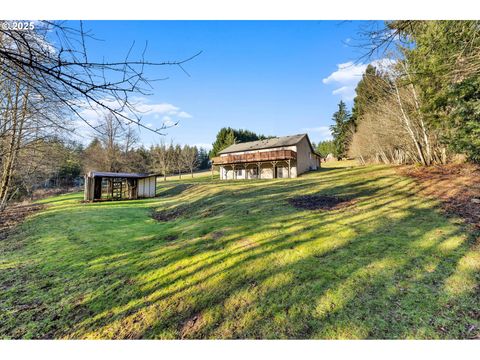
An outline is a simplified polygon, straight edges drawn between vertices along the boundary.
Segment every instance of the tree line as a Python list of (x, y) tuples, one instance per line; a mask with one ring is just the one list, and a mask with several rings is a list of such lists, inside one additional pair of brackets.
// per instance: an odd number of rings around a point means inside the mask
[(161, 174), (165, 178), (169, 175), (181, 175), (188, 173), (193, 176), (193, 171), (210, 169), (210, 162), (207, 150), (201, 147), (160, 142), (147, 148), (140, 144), (138, 133), (133, 126), (116, 121), (113, 115), (109, 113), (99, 120), (98, 129), (89, 144), (85, 146), (80, 142), (72, 140), (66, 137), (55, 137), (37, 141), (36, 146), (31, 149), (24, 149), (18, 153), (20, 157), (10, 185), (14, 190), (11, 196), (12, 200), (32, 196), (35, 190), (45, 188), (69, 187), (79, 185), (83, 174), (92, 171), (154, 173)]
[(97, 134), (83, 152), (82, 171), (87, 172), (93, 170), (101, 171), (118, 172), (158, 173), (165, 176), (176, 174), (181, 175), (188, 172), (193, 176), (193, 171), (202, 170), (210, 168), (207, 150), (201, 147), (186, 145), (182, 146), (171, 142), (167, 145), (164, 141), (146, 148), (140, 144), (138, 134), (134, 127), (116, 121), (112, 114), (107, 114), (99, 122)]
[[(88, 54), (89, 41), (95, 40), (90, 32), (84, 29), (82, 21), (76, 26), (62, 22), (39, 21), (31, 28), (18, 30), (9, 25), (7, 21), (0, 21), (0, 212), (11, 201), (30, 191), (34, 185), (52, 178), (59, 179), (64, 172), (68, 173), (67, 179), (79, 171), (78, 157), (83, 156), (81, 146), (66, 140), (74, 133), (79, 121), (101, 137), (111, 129), (101, 128), (83, 115), (85, 110), (99, 110), (111, 116), (113, 121), (124, 126), (140, 128), (161, 135), (171, 125), (165, 124), (153, 129), (142, 123), (141, 112), (136, 111), (136, 102), (131, 100), (134, 96), (149, 95), (150, 80), (146, 72), (150, 67), (167, 66), (177, 66), (184, 70), (185, 64), (200, 53), (182, 60), (159, 62), (149, 62), (144, 56), (146, 48), (137, 49), (133, 46), (126, 49), (124, 58), (109, 61), (93, 59)], [(134, 152), (130, 144), (123, 144), (122, 156), (114, 143), (107, 144), (100, 139), (95, 146), (111, 152), (108, 159), (110, 168), (118, 168), (120, 159), (125, 160), (126, 154)], [(135, 134), (130, 133), (130, 141)]]
[(258, 134), (249, 130), (243, 129), (236, 129), (229, 127), (224, 127), (219, 130), (216, 136), (216, 138), (209, 153), (210, 158), (216, 157), (220, 151), (224, 149), (233, 144), (267, 139), (273, 136), (266, 136), (262, 134)]
[(446, 163), (462, 157), (480, 164), (480, 21), (388, 21), (384, 28), (364, 32), (363, 37), (367, 41), (362, 45), (369, 50), (369, 54), (380, 53), (384, 59), (372, 62), (367, 68), (356, 88), (356, 94), (351, 112), (347, 110), (346, 106), (342, 101), (333, 117), (332, 129), (334, 152), (337, 157), (354, 157), (363, 162), (380, 162), (388, 164), (409, 164), (416, 163), (426, 166)]

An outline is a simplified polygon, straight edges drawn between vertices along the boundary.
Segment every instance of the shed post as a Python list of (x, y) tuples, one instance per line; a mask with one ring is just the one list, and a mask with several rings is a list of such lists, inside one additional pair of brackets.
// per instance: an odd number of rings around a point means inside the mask
[(93, 199), (93, 179), (91, 178), (87, 175), (85, 175), (84, 178), (85, 179), (84, 184), (84, 201), (92, 201)]

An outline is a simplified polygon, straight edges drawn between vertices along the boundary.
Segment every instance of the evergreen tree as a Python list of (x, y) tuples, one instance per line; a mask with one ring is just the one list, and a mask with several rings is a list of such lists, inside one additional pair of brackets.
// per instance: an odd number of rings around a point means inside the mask
[(480, 163), (480, 143), (479, 139), (480, 129), (480, 62), (478, 54), (480, 53), (480, 21), (456, 21), (395, 21), (387, 23), (391, 29), (399, 31), (403, 41), (406, 45), (402, 48), (402, 52), (410, 67), (409, 72), (414, 75), (408, 80), (419, 89), (419, 101), (421, 105), (421, 111), (429, 126), (435, 129), (441, 140), (455, 152), (464, 153), (473, 161)]
[(210, 152), (210, 158), (212, 158), (218, 155), (218, 152), (235, 143), (235, 139), (233, 131), (233, 129), (229, 128), (221, 128), (217, 134), (215, 142), (212, 145), (212, 149)]
[(205, 148), (200, 148), (198, 154), (198, 167), (200, 170), (204, 170), (209, 168), (210, 166), (210, 162), (209, 158), (208, 153)]
[(388, 86), (387, 79), (381, 74), (375, 66), (369, 64), (364, 73), (355, 90), (356, 95), (354, 99), (354, 103), (352, 108), (351, 121), (354, 127), (356, 128), (361, 118), (371, 105), (376, 103), (380, 98), (388, 93), (387, 85)]
[(215, 142), (212, 145), (212, 149), (210, 152), (210, 158), (217, 156), (220, 151), (233, 144), (265, 139), (268, 138), (263, 135), (259, 135), (251, 131), (242, 129), (233, 129), (228, 127), (220, 129), (217, 134)]
[(333, 153), (331, 154), (335, 153), (335, 148), (334, 141), (332, 140), (324, 140), (326, 141), (322, 141), (317, 145), (316, 150), (318, 153), (322, 155), (322, 157), (326, 157), (328, 154)]
[(338, 105), (338, 109), (333, 115), (332, 120), (334, 121), (334, 125), (331, 126), (331, 130), (333, 138), (334, 150), (333, 155), (339, 159), (341, 159), (347, 156), (348, 148), (350, 142), (352, 131), (351, 115), (347, 109), (346, 105), (342, 100)]

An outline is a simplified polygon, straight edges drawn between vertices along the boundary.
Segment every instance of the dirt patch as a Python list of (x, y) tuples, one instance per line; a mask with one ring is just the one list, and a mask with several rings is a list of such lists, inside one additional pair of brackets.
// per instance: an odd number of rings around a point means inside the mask
[(196, 314), (189, 319), (183, 323), (180, 333), (182, 339), (190, 337), (192, 335), (200, 329), (202, 325), (203, 320), (201, 314)]
[(298, 209), (307, 210), (335, 210), (342, 209), (349, 206), (353, 204), (353, 200), (348, 198), (342, 197), (323, 195), (306, 195), (304, 196), (299, 196), (288, 199), (289, 204), (293, 206)]
[(14, 228), (19, 224), (24, 221), (26, 217), (44, 208), (44, 205), (38, 204), (18, 204), (16, 205), (8, 206), (7, 208), (0, 212), (0, 240), (6, 239), (8, 235), (13, 232)]
[(183, 207), (175, 207), (177, 208), (163, 210), (155, 211), (152, 212), (152, 218), (160, 222), (166, 222), (175, 220), (180, 217), (181, 217), (187, 212), (187, 208)]
[(480, 230), (480, 166), (469, 164), (450, 164), (450, 165), (426, 167), (405, 166), (397, 169), (400, 174), (416, 179), (419, 185), (419, 193), (425, 196), (434, 197), (440, 200), (444, 211), (448, 214), (453, 214), (461, 217), (468, 223)]
[(178, 235), (174, 234), (169, 234), (171, 235), (166, 235), (164, 238), (165, 241), (173, 241), (178, 239)]
[(210, 232), (209, 237), (213, 240), (217, 240), (219, 239), (225, 235), (225, 232), (223, 231), (215, 231), (211, 233)]

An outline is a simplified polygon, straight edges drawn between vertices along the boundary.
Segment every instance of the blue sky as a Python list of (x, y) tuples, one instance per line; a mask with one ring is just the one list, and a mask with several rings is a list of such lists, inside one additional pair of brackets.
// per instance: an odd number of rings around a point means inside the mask
[[(156, 128), (163, 122), (179, 122), (176, 127), (168, 129), (165, 140), (185, 144), (203, 145), (212, 143), (218, 130), (225, 126), (247, 129), (267, 135), (285, 135), (307, 132), (314, 143), (329, 138), (328, 128), (331, 124), (331, 116), (341, 98), (351, 105), (354, 88), (367, 64), (355, 63), (362, 54), (359, 49), (351, 45), (357, 37), (361, 21), (324, 21), (85, 21), (84, 27), (90, 30), (99, 41), (88, 41), (88, 50), (91, 58), (103, 57), (107, 60), (117, 60), (123, 58), (135, 40), (134, 56), (140, 53), (148, 40), (147, 59), (153, 62), (184, 59), (202, 50), (202, 54), (184, 65), (190, 76), (177, 67), (159, 67), (147, 69), (147, 75), (151, 78), (169, 78), (153, 83), (152, 96), (139, 99), (140, 107), (145, 113), (142, 121)], [(161, 141), (161, 137), (144, 130), (140, 133), (142, 141), (146, 146)]]

